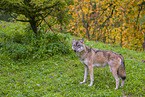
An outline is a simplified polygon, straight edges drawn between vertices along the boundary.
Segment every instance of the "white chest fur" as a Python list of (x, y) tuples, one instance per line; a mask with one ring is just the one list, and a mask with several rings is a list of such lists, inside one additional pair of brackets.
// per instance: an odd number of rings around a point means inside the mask
[(88, 60), (84, 60), (80, 62), (82, 62), (82, 63), (88, 66)]

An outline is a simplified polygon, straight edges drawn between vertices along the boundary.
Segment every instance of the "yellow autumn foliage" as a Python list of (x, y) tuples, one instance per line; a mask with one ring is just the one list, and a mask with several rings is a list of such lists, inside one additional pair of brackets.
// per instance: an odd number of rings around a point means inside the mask
[(70, 5), (69, 8), (73, 18), (70, 23), (70, 31), (74, 34), (81, 37), (85, 37), (89, 39), (100, 41), (107, 43), (114, 43), (122, 46), (122, 47), (131, 49), (139, 51), (143, 51), (142, 44), (144, 43), (145, 35), (145, 5), (142, 4), (142, 2), (145, 2), (144, 0), (74, 0), (74, 5)]

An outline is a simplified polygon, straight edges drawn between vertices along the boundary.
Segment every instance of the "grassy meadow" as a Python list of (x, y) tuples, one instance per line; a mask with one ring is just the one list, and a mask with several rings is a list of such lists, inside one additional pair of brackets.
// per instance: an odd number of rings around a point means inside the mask
[[(109, 65), (103, 68), (99, 68), (95, 67), (94, 70), (94, 85), (90, 87), (87, 86), (90, 82), (89, 78), (89, 74), (87, 82), (85, 84), (81, 84), (78, 82), (83, 81), (84, 71), (84, 67), (76, 55), (71, 49), (72, 39), (72, 35), (59, 35), (60, 39), (64, 39), (64, 43), (63, 40), (61, 45), (57, 42), (53, 44), (54, 42), (50, 44), (49, 41), (50, 37), (39, 37), (39, 41), (37, 40), (38, 38), (32, 37), (27, 33), (25, 29), (26, 25), (19, 23), (11, 23), (0, 21), (0, 96), (3, 97), (96, 97), (100, 96), (123, 97), (141, 97), (145, 96), (145, 62), (142, 61), (145, 60), (145, 52), (139, 52), (122, 48), (120, 46), (112, 44), (104, 44), (100, 42), (91, 41), (85, 40), (85, 44), (94, 48), (105, 50), (109, 50), (114, 51), (123, 55), (125, 60), (125, 66), (127, 77), (124, 86), (115, 91), (115, 80), (109, 69)], [(78, 36), (74, 38), (79, 39)], [(61, 50), (63, 52), (58, 52)], [(57, 45), (57, 47), (54, 46)], [(49, 43), (44, 43), (47, 42)]]

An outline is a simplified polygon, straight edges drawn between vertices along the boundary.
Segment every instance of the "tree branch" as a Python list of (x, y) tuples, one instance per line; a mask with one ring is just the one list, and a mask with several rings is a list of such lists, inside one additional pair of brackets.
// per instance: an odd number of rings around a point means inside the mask
[[(100, 27), (104, 27), (106, 22), (112, 17), (114, 9), (115, 9), (115, 5), (114, 4), (112, 11), (111, 10), (111, 15), (104, 21), (102, 25), (100, 25)], [(100, 35), (99, 35), (97, 39), (98, 41), (100, 37), (106, 34), (104, 33)]]
[(28, 20), (23, 20), (17, 19), (13, 16), (11, 14), (9, 15), (17, 21), (26, 22), (31, 22)]
[(27, 22), (31, 22), (29, 20), (25, 20), (15, 19), (16, 21)]
[(54, 30), (52, 28), (50, 24), (45, 20), (44, 16), (40, 13), (39, 13), (44, 21), (45, 21), (48, 26), (54, 34), (56, 34)]
[(112, 17), (114, 9), (115, 9), (115, 5), (114, 4), (112, 11), (111, 10), (111, 15), (105, 20), (101, 26), (102, 27), (104, 27), (105, 23)]

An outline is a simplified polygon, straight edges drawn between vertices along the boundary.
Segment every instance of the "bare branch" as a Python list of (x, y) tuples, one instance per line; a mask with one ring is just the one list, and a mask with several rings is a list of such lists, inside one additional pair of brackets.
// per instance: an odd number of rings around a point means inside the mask
[(111, 15), (105, 20), (101, 26), (102, 27), (104, 27), (105, 23), (112, 17), (115, 7), (115, 6), (114, 4), (112, 11), (111, 10)]
[(29, 20), (25, 20), (15, 19), (16, 21), (27, 22), (31, 22)]
[(40, 14), (42, 18), (46, 23), (53, 33), (56, 34), (54, 30), (52, 28), (50, 24), (45, 20), (44, 16), (40, 13)]

